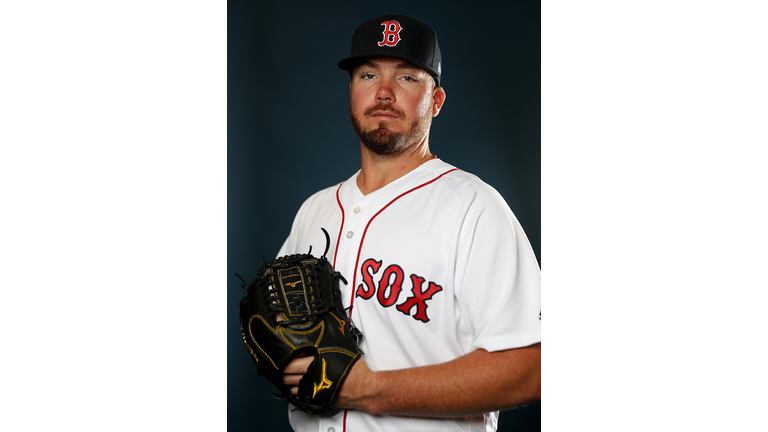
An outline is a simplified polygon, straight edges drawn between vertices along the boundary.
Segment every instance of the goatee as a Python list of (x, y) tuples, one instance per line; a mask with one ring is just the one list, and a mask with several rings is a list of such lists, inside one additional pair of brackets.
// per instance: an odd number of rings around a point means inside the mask
[[(387, 129), (386, 124), (382, 122), (377, 129), (366, 131), (363, 130), (362, 126), (355, 117), (354, 113), (350, 109), (350, 115), (353, 128), (365, 146), (370, 150), (376, 154), (384, 156), (398, 154), (426, 135), (431, 125), (431, 112), (413, 122), (410, 130), (406, 133), (397, 133)], [(403, 113), (391, 107), (388, 104), (380, 103), (375, 106), (368, 109), (363, 115), (370, 115), (376, 111), (389, 111), (403, 118)]]

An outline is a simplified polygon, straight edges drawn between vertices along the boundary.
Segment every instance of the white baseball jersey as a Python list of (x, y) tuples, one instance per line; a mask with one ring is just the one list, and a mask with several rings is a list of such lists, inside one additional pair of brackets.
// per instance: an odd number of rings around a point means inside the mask
[[(540, 272), (534, 253), (518, 221), (497, 191), (473, 175), (457, 169), (435, 158), (399, 179), (365, 196), (358, 189), (356, 182), (359, 171), (347, 181), (314, 194), (301, 206), (288, 237), (278, 255), (308, 252), (311, 244), (314, 254), (321, 254), (327, 244), (321, 226), (332, 235), (328, 258), (349, 283), (341, 286), (345, 307), (352, 306), (352, 322), (365, 334), (361, 346), (367, 364), (372, 371), (400, 369), (447, 362), (480, 348), (490, 352), (527, 346), (540, 341)], [(374, 416), (356, 410), (343, 410), (333, 418), (308, 415), (289, 406), (290, 423), (297, 432), (319, 432), (496, 431), (498, 412), (468, 418), (450, 419), (424, 419), (389, 416)]]

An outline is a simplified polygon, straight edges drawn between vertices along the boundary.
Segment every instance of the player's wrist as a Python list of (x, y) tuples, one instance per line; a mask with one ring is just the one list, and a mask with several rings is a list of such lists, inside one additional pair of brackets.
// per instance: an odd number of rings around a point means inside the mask
[(368, 368), (364, 358), (360, 358), (351, 369), (340, 389), (336, 404), (338, 408), (359, 410), (375, 414), (381, 409), (380, 404), (380, 399), (379, 374), (372, 371)]

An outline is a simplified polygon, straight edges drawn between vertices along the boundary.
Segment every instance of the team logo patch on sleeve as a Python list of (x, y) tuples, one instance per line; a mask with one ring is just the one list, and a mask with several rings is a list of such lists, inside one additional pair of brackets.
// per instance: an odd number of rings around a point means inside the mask
[(400, 32), (402, 28), (399, 22), (395, 20), (385, 21), (381, 23), (384, 27), (383, 36), (384, 36), (382, 41), (377, 43), (379, 47), (385, 46), (394, 47), (401, 40), (400, 36)]

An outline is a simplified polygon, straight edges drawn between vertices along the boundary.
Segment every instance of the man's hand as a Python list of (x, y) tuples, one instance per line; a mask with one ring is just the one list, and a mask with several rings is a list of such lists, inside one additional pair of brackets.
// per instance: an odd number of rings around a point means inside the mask
[[(360, 358), (352, 367), (340, 389), (338, 398), (335, 405), (340, 408), (354, 408), (350, 404), (350, 397), (344, 396), (356, 394), (361, 397), (360, 385), (367, 381), (365, 377), (373, 374), (365, 363), (364, 358)], [(314, 360), (313, 356), (309, 357), (297, 358), (290, 361), (283, 370), (283, 383), (290, 386), (293, 395), (297, 396), (299, 383), (311, 364)]]
[[(309, 414), (331, 416), (337, 414), (336, 398), (348, 373), (363, 354), (358, 345), (364, 335), (346, 317), (339, 283), (348, 283), (326, 258), (330, 245), (330, 236), (326, 230), (321, 228), (326, 238), (326, 248), (319, 258), (308, 253), (284, 255), (263, 264), (249, 285), (243, 278), (241, 286), (248, 293), (240, 300), (240, 325), (244, 343), (260, 374), (277, 387), (276, 397)], [(285, 365), (295, 357), (315, 356), (296, 365), (293, 375), (302, 374), (306, 377), (289, 377), (299, 386), (287, 385), (283, 382)]]
[[(365, 410), (365, 401), (369, 398), (376, 397), (375, 393), (367, 392), (366, 387), (374, 375), (367, 366), (362, 356), (353, 366), (348, 373), (347, 377), (340, 387), (335, 406), (342, 409), (352, 409)], [(293, 395), (297, 396), (299, 383), (313, 361), (315, 357), (305, 357), (303, 358), (296, 358), (289, 362), (283, 370), (283, 383), (290, 386)]]
[[(339, 390), (335, 407), (360, 410), (375, 414), (444, 418), (470, 416), (526, 404), (540, 399), (540, 354), (541, 345), (539, 343), (526, 347), (495, 352), (490, 352), (480, 349), (448, 362), (436, 365), (397, 370), (372, 372), (362, 358), (355, 363)], [(292, 393), (296, 394), (299, 383), (314, 357), (293, 359), (284, 369), (284, 383), (292, 386)]]
[(311, 356), (309, 357), (295, 358), (289, 362), (283, 370), (283, 383), (291, 386), (291, 392), (294, 397), (298, 395), (298, 386), (301, 379), (308, 370), (309, 367), (316, 357)]

